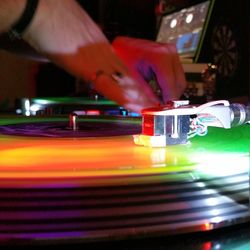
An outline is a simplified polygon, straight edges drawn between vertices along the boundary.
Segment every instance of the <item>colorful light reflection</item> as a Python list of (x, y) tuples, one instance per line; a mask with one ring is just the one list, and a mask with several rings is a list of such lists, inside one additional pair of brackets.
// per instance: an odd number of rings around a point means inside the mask
[[(171, 234), (176, 232), (207, 231), (223, 226), (223, 222), (231, 221), (235, 223), (237, 219), (248, 216), (248, 202), (241, 203), (237, 201), (248, 201), (248, 180), (249, 148), (250, 136), (248, 125), (230, 130), (213, 129), (204, 137), (195, 137), (187, 145), (177, 145), (160, 148), (153, 148), (134, 145), (132, 135), (107, 137), (75, 138), (49, 138), (0, 135), (0, 187), (4, 187), (1, 195), (3, 212), (0, 217), (2, 228), (0, 238), (9, 241), (18, 239), (55, 240), (102, 238), (113, 236), (131, 236), (159, 231)], [(30, 117), (23, 119), (2, 119), (2, 124), (6, 124), (31, 121), (46, 121), (45, 118), (34, 118)], [(204, 244), (204, 249), (210, 249), (212, 243)]]
[[(246, 171), (249, 166), (249, 147), (250, 139), (249, 126), (244, 126), (228, 130), (213, 128), (207, 137), (194, 137), (188, 145), (181, 145), (169, 146), (165, 148), (154, 148), (138, 146), (134, 145), (132, 136), (124, 136), (89, 138), (32, 138), (17, 136), (10, 136), (2, 135), (0, 138), (0, 160), (1, 178), (55, 178), (76, 177), (136, 175), (181, 172), (196, 172), (210, 175), (233, 174), (239, 172)], [(3, 119), (2, 123), (5, 124), (9, 122)]]

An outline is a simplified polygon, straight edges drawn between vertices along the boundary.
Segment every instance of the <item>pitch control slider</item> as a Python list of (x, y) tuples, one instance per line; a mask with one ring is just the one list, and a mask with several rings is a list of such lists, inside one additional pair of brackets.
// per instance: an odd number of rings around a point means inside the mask
[(228, 129), (232, 127), (241, 125), (250, 121), (250, 106), (245, 106), (241, 104), (231, 104), (225, 100), (214, 101), (209, 102), (199, 106), (189, 105), (189, 101), (178, 101), (170, 102), (164, 106), (157, 107), (146, 109), (142, 111), (142, 134), (138, 135), (134, 135), (134, 140), (135, 144), (154, 147), (163, 147), (167, 145), (182, 144), (187, 143), (190, 138), (198, 135), (203, 136), (207, 134), (209, 126), (217, 127), (221, 127)]

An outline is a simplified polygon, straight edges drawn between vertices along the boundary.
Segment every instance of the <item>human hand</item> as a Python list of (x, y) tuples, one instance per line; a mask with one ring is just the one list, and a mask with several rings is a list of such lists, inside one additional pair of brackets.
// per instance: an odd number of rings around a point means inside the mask
[(113, 47), (118, 55), (129, 68), (134, 78), (138, 80), (144, 88), (150, 85), (154, 92), (158, 97), (164, 103), (170, 100), (178, 100), (186, 87), (186, 82), (184, 73), (175, 45), (159, 43), (147, 40), (130, 38), (128, 37), (118, 37), (112, 43)]
[[(95, 89), (108, 98), (130, 110), (138, 112), (144, 108), (155, 105), (160, 102), (159, 98), (154, 94), (151, 88), (145, 81), (151, 81), (150, 76), (154, 76), (162, 89), (164, 101), (178, 98), (184, 87), (185, 83), (182, 70), (174, 47), (158, 44), (144, 40), (128, 38), (117, 38), (113, 44), (121, 58), (117, 56), (109, 42), (99, 28), (75, 0), (40, 0), (36, 11), (32, 21), (25, 31), (23, 35), (24, 40), (26, 41), (39, 52), (64, 69), (78, 77), (82, 78), (86, 81), (92, 81)], [(12, 17), (10, 18), (2, 18), (6, 23), (1, 22), (0, 31), (8, 28), (22, 11), (25, 5), (26, 1), (5, 0), (1, 2), (1, 11), (2, 17)]]
[(115, 53), (111, 45), (99, 28), (81, 7), (73, 0), (62, 1), (60, 0), (40, 0), (38, 8), (32, 24), (24, 35), (24, 39), (28, 42), (41, 53), (45, 55), (53, 62), (60, 66), (69, 72), (87, 81), (92, 81), (95, 89), (103, 95), (130, 110), (138, 112), (143, 108), (154, 105), (159, 101), (153, 94), (149, 87), (142, 89), (141, 85), (132, 77), (128, 69)]

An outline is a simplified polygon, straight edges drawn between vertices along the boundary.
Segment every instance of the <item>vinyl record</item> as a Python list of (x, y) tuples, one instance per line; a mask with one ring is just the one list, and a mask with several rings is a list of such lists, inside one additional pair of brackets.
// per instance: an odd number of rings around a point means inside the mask
[[(0, 220), (0, 238), (2, 243), (7, 243), (21, 241), (29, 244), (62, 242), (96, 241), (133, 238), (160, 235), (176, 235), (192, 232), (205, 232), (249, 221), (249, 179), (248, 174), (250, 133), (247, 125), (228, 130), (211, 128), (207, 136), (192, 138), (188, 144), (155, 148), (136, 146), (133, 141), (133, 133), (139, 130), (140, 119), (108, 118), (84, 118), (80, 121), (86, 125), (87, 130), (82, 134), (90, 132), (90, 136), (65, 136), (67, 118), (35, 118), (11, 117), (1, 118), (0, 141), (0, 203), (1, 207)], [(119, 134), (105, 134), (108, 129), (113, 131), (117, 124), (128, 132)], [(101, 132), (94, 136), (88, 127), (98, 123)], [(41, 130), (47, 131), (49, 135), (40, 134)]]

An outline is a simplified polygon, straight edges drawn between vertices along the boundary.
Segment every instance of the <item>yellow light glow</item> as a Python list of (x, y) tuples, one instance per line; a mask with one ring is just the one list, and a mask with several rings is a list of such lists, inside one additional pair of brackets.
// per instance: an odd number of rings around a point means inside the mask
[[(156, 149), (141, 147), (134, 145), (132, 136), (122, 136), (106, 138), (72, 139), (51, 139), (12, 137), (8, 138), (7, 136), (2, 140), (0, 140), (0, 166), (2, 178), (15, 177), (15, 178), (22, 177), (59, 177), (113, 175), (136, 174), (171, 171), (171, 167), (175, 167), (173, 163), (177, 161), (170, 156), (176, 157), (174, 153), (169, 154), (165, 149)], [(170, 163), (170, 168), (167, 170), (168, 163)], [(163, 166), (157, 168), (154, 166)]]

